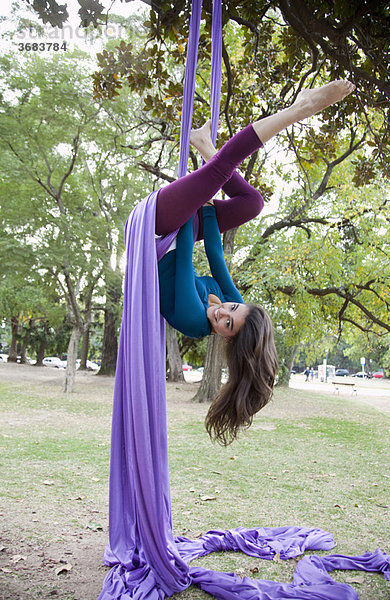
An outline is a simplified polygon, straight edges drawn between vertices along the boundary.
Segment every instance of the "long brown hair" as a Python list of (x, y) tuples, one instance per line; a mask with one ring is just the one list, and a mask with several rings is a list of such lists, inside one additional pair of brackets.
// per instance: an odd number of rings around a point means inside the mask
[(221, 389), (209, 409), (205, 422), (206, 429), (211, 438), (226, 446), (236, 438), (240, 429), (248, 428), (252, 423), (254, 414), (266, 405), (272, 397), (274, 382), (278, 369), (277, 355), (274, 340), (272, 322), (267, 312), (260, 306), (249, 304), (249, 311), (244, 323), (236, 335), (226, 345), (226, 354), (229, 373), (229, 378), (227, 382)]

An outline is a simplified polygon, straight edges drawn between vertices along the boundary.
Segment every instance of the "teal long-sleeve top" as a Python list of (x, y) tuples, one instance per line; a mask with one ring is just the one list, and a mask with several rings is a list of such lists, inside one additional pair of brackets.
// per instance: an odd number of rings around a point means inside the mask
[(192, 263), (193, 249), (193, 231), (192, 218), (181, 227), (177, 236), (176, 249), (169, 252), (161, 259), (158, 265), (160, 296), (160, 312), (172, 327), (189, 337), (196, 338), (203, 337), (211, 333), (211, 326), (206, 314), (209, 294), (214, 294), (223, 302), (233, 302), (244, 303), (243, 299), (232, 281), (224, 259), (221, 237), (218, 226), (215, 208), (211, 206), (203, 206), (202, 211), (204, 245), (212, 276), (197, 276)]

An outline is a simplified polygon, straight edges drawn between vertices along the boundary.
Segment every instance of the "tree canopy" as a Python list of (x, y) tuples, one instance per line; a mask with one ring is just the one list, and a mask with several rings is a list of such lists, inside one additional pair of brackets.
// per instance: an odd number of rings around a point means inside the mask
[[(224, 26), (221, 143), (250, 121), (266, 116), (290, 104), (302, 88), (320, 85), (334, 78), (349, 78), (355, 83), (357, 91), (346, 100), (307, 122), (290, 128), (243, 166), (247, 180), (263, 191), (268, 211), (261, 219), (240, 229), (236, 237), (236, 250), (232, 265), (233, 276), (245, 294), (245, 299), (261, 301), (272, 312), (283, 348), (294, 348), (304, 340), (312, 347), (330, 347), (340, 335), (388, 336), (390, 331), (389, 306), (389, 150), (389, 36), (390, 14), (388, 2), (281, 0), (272, 2), (247, 0), (240, 2), (223, 1)], [(95, 102), (117, 101), (123, 94), (140, 98), (139, 111), (133, 115), (134, 140), (126, 145), (140, 156), (137, 164), (152, 177), (152, 187), (158, 187), (175, 177), (172, 162), (178, 142), (186, 42), (188, 35), (190, 2), (183, 0), (173, 4), (152, 0), (148, 17), (141, 28), (143, 43), (137, 45), (134, 40), (124, 40), (100, 53), (93, 81)], [(211, 1), (205, 0), (199, 50), (199, 66), (194, 111), (194, 125), (203, 123), (209, 112), (210, 30)], [(34, 0), (31, 4), (45, 22), (60, 26), (66, 21), (66, 9), (52, 0)], [(98, 0), (80, 3), (80, 18), (83, 25), (104, 23), (108, 17)], [(192, 165), (198, 167), (198, 158), (191, 152)]]
[(134, 161), (126, 144), (132, 140), (127, 123), (131, 102), (125, 97), (114, 106), (105, 107), (103, 102), (94, 102), (92, 96), (90, 58), (78, 50), (72, 53), (45, 58), (35, 54), (25, 60), (13, 53), (0, 57), (2, 80), (0, 90), (0, 137), (1, 155), (0, 198), (2, 233), (0, 244), (5, 256), (0, 269), (0, 309), (2, 317), (20, 324), (39, 319), (55, 325), (55, 306), (61, 305), (62, 320), (67, 312), (67, 321), (79, 335), (85, 335), (99, 310), (116, 314), (112, 335), (115, 340), (117, 335), (121, 289), (120, 261), (123, 250), (123, 227), (133, 203), (143, 194), (139, 176), (132, 174)]

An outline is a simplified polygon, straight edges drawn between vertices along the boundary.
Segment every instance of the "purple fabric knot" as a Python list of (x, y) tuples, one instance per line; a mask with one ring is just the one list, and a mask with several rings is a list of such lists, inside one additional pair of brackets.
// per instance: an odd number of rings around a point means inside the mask
[(237, 551), (238, 549), (229, 531), (221, 531), (213, 530), (208, 532), (203, 536), (199, 539), (203, 540), (204, 554), (208, 554), (213, 552), (224, 551)]

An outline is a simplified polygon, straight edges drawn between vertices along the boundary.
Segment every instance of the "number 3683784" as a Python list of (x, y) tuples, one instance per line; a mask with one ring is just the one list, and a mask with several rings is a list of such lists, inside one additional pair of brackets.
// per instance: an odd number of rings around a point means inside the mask
[(52, 51), (66, 51), (67, 47), (65, 42), (60, 43), (58, 42), (36, 42), (32, 43), (18, 43), (18, 50), (21, 51)]

